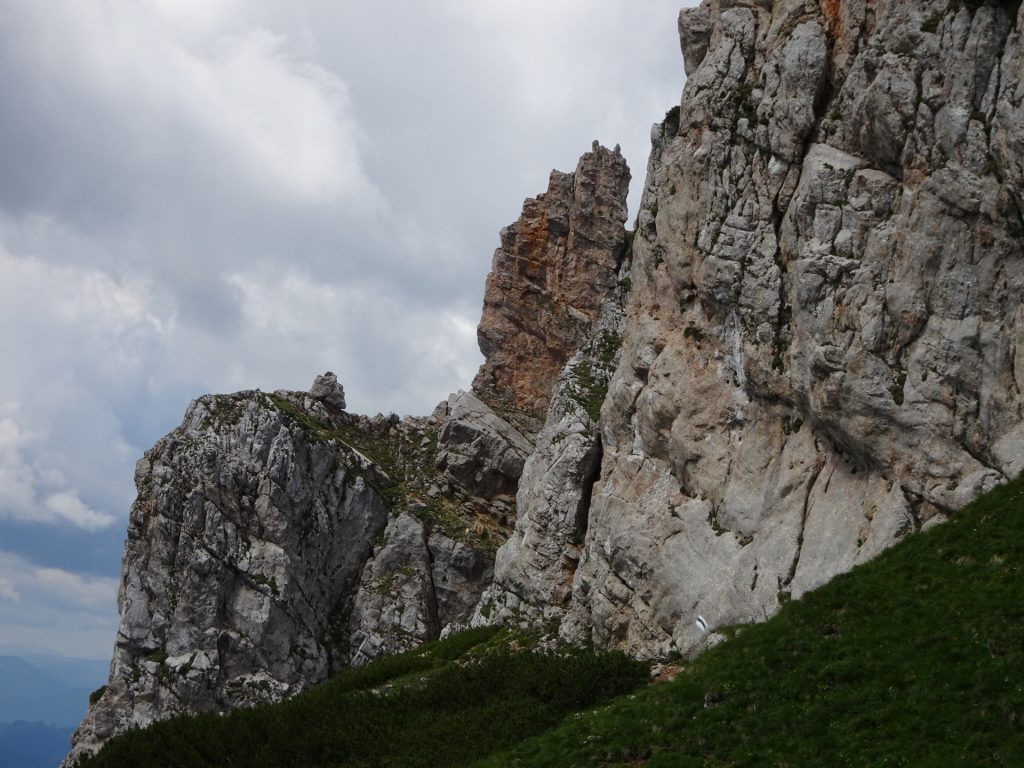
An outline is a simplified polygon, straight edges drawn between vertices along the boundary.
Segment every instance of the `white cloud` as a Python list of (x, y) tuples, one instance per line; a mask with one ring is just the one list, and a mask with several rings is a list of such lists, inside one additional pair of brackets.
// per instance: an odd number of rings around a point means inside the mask
[(85, 573), (76, 573), (53, 567), (41, 567), (22, 555), (0, 549), (0, 582), (9, 594), (20, 595), (22, 599), (28, 599), (37, 605), (53, 607), (82, 606), (89, 608), (111, 608), (116, 602), (119, 580)]
[[(31, 439), (11, 417), (0, 418), (0, 516), (21, 517), (29, 516), (35, 505), (35, 484), (37, 480), (36, 473), (22, 455), (23, 446)], [(12, 409), (9, 404), (5, 410)]]
[[(230, 275), (227, 281), (237, 293), (245, 330), (236, 342), (241, 358), (251, 361), (245, 370), (237, 371), (251, 387), (265, 381), (273, 388), (273, 361), (287, 359), (298, 378), (275, 385), (304, 389), (311, 382), (313, 374), (329, 368), (339, 373), (353, 411), (416, 413), (424, 411), (424, 393), (434, 393), (434, 403), (447, 395), (453, 381), (468, 385), (478, 364), (476, 318), (443, 306), (416, 306), (380, 282), (358, 281), (339, 283), (319, 281), (296, 269), (277, 274), (255, 269)], [(391, 371), (390, 378), (382, 387), (382, 379)]]
[(283, 188), (300, 200), (317, 201), (343, 200), (364, 210), (380, 204), (379, 193), (362, 172), (360, 157), (361, 134), (352, 115), (347, 86), (338, 76), (312, 63), (292, 61), (284, 52), (284, 39), (264, 30), (253, 30), (236, 37), (221, 40), (217, 58), (205, 63), (205, 68), (196, 74), (197, 86), (207, 89), (208, 107), (203, 113), (210, 133), (218, 135), (224, 146), (234, 146), (248, 155), (248, 170), (255, 181), (263, 180), (269, 188)]
[[(117, 279), (97, 269), (48, 263), (38, 258), (19, 258), (8, 251), (0, 239), (0, 326), (6, 330), (5, 342), (16, 357), (32, 361), (33, 366), (4, 372), (17, 377), (36, 392), (41, 384), (56, 383), (83, 355), (95, 360), (94, 372), (101, 377), (117, 379), (132, 375), (143, 363), (146, 351), (163, 334), (163, 321), (150, 310), (154, 300), (147, 282), (138, 278)], [(0, 238), (5, 234), (0, 226)]]
[(140, 452), (126, 441), (111, 398), (123, 387), (137, 387), (145, 378), (154, 353), (163, 345), (165, 321), (152, 314), (150, 291), (143, 281), (117, 280), (100, 271), (14, 257), (0, 245), (0, 328), (4, 329), (5, 354), (10, 362), (0, 385), (0, 519), (55, 525), (69, 525), (91, 532), (111, 526), (118, 519), (108, 510), (97, 509), (89, 498), (126, 507), (131, 474), (111, 475), (113, 465), (123, 474), (126, 461)]
[[(245, 20), (236, 3), (111, 0), (105, 3), (55, 0), (45, 4), (24, 4), (12, 21), (23, 26), (9, 40), (8, 56), (42, 83), (64, 89), (89, 105), (92, 120), (104, 113), (113, 117), (94, 138), (93, 149), (105, 153), (103, 160), (135, 176), (138, 182), (172, 178), (184, 172), (211, 183), (231, 187), (244, 179), (245, 193), (251, 195), (255, 189), (278, 203), (343, 203), (367, 214), (382, 209), (380, 190), (368, 179), (361, 160), (365, 139), (352, 108), (347, 85), (339, 76), (311, 61), (294, 58), (282, 36)], [(130, 189), (120, 191), (128, 207)]]
[(116, 623), (116, 599), (119, 583), (117, 579), (69, 571), (52, 567), (41, 567), (27, 557), (0, 549), (0, 601), (6, 601), (0, 622), (0, 644), (28, 644), (73, 656), (102, 657), (109, 654), (114, 638)]
[(116, 579), (73, 573), (55, 568), (33, 568), (30, 577), (38, 588), (46, 590), (56, 601), (83, 604), (91, 607), (110, 606), (116, 598), (119, 583)]
[(62, 491), (49, 495), (44, 501), (44, 507), (54, 515), (56, 519), (66, 521), (79, 528), (92, 531), (107, 527), (115, 522), (116, 518), (112, 515), (95, 511), (83, 503), (74, 491)]
[(193, 34), (210, 33), (224, 26), (225, 22), (237, 13), (239, 0), (145, 0), (141, 4), (149, 6), (169, 23), (177, 27), (184, 33)]
[(13, 584), (8, 578), (0, 578), (0, 598), (14, 602), (20, 602), (20, 596)]
[(95, 511), (83, 503), (74, 489), (65, 489), (42, 496), (46, 488), (63, 483), (63, 475), (56, 469), (36, 465), (31, 458), (32, 445), (39, 438), (22, 429), (12, 417), (0, 418), (0, 519), (9, 519), (27, 523), (57, 524), (66, 523), (87, 531), (95, 531), (112, 525), (117, 520), (113, 515)]

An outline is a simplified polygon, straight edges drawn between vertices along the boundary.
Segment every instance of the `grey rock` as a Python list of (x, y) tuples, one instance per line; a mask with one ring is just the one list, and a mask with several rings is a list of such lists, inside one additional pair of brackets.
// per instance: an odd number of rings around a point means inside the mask
[[(181, 426), (156, 444), (137, 465), (137, 489), (125, 550), (120, 597), (121, 622), (106, 694), (91, 708), (76, 734), (68, 764), (125, 730), (181, 713), (225, 710), (286, 698), (321, 682), (331, 671), (436, 638), (445, 624), (465, 624), (493, 571), (493, 549), (506, 533), (491, 520), (509, 514), (502, 500), (465, 496), (445, 484), (435, 468), (440, 417), (366, 417), (346, 413), (315, 395), (281, 390), (272, 395), (256, 392), (202, 397), (191, 405)], [(328, 377), (325, 399), (338, 391)]]
[(620, 289), (605, 300), (592, 342), (573, 357), (561, 372), (552, 396), (545, 424), (537, 436), (536, 447), (525, 464), (516, 499), (517, 518), (513, 534), (497, 553), (494, 578), (473, 615), (472, 624), (544, 625), (562, 617), (570, 596), (587, 528), (592, 489), (600, 471), (602, 451), (597, 413), (587, 409), (600, 402), (618, 358), (619, 341), (622, 330), (624, 292)]
[(310, 396), (335, 409), (342, 410), (346, 408), (344, 389), (333, 372), (328, 371), (316, 377), (309, 391)]
[(707, 53), (710, 42), (711, 34), (714, 28), (711, 15), (706, 7), (683, 8), (679, 13), (678, 28), (686, 75), (692, 74), (702, 62)]
[(229, 396), (206, 396), (191, 403), (182, 425), (150, 449), (136, 467), (137, 498), (131, 513), (119, 591), (120, 621), (107, 692), (91, 709), (75, 734), (68, 764), (119, 733), (178, 713), (226, 709), (285, 698), (326, 678), (335, 649), (330, 626), (349, 599), (376, 536), (384, 529), (389, 511), (374, 489), (387, 480), (341, 442), (316, 439), (263, 393), (247, 392)]
[[(1020, 472), (1024, 465), (1020, 341), (1024, 336), (1023, 165), (1021, 16), (1011, 20), (1003, 7), (926, 2), (709, 2), (680, 14), (680, 36), (688, 74), (677, 131), (671, 121), (655, 127), (637, 231), (621, 358), (601, 410), (601, 469), (592, 490), (582, 545), (572, 541), (568, 497), (560, 492), (543, 501), (544, 482), (554, 480), (552, 436), (574, 440), (579, 430), (552, 414), (524, 471), (516, 532), (498, 555), (495, 582), (479, 609), (510, 623), (561, 618), (561, 636), (646, 656), (700, 652), (708, 643), (694, 622), (702, 614), (712, 627), (765, 619), (790, 597), (798, 597), (921, 528), (936, 524), (981, 492)], [(580, 558), (555, 590), (559, 556)]]
[(408, 650), (424, 642), (438, 639), (446, 626), (466, 624), (486, 585), (490, 583), (493, 575), (493, 557), (426, 526), (407, 512), (402, 512), (389, 523), (382, 542), (364, 569), (349, 621), (348, 666), (359, 666), (383, 655)]
[(431, 574), (437, 612), (437, 623), (442, 629), (467, 625), (486, 587), (492, 583), (494, 572), (494, 559), (492, 554), (450, 537), (435, 528), (428, 534), (427, 545), (431, 559)]
[(437, 466), (451, 482), (473, 495), (491, 498), (501, 494), (514, 495), (527, 456), (532, 452), (533, 444), (522, 433), (470, 392), (461, 391), (450, 396), (439, 438), (439, 450)]
[(389, 523), (382, 543), (364, 569), (349, 622), (350, 639), (347, 665), (358, 666), (385, 654), (403, 651), (439, 636), (440, 629), (432, 580), (432, 568), (423, 524), (407, 513), (402, 513)]

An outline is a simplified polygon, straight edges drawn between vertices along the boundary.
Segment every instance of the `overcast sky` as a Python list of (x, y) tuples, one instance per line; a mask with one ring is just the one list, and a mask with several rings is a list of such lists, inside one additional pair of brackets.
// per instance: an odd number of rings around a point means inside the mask
[(467, 387), (480, 360), (475, 337), (484, 283), (500, 228), (516, 220), (524, 198), (543, 192), (551, 168), (570, 171), (594, 139), (621, 146), (634, 174), (629, 217), (634, 217), (647, 158), (650, 126), (678, 101), (684, 78), (675, 24), (680, 0), (444, 0), (367, 3), (347, 0), (0, 0), (0, 340), (0, 650), (24, 646), (107, 658), (116, 630), (115, 594), (135, 460), (179, 421), (189, 400), (202, 392), (308, 387), (315, 375), (330, 368), (340, 376), (353, 412), (427, 413), (451, 391)]

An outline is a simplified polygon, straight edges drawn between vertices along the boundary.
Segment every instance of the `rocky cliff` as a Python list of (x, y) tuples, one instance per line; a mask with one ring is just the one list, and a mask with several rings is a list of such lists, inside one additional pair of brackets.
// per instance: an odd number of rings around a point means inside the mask
[[(438, 434), (454, 422), (444, 406), (428, 418), (360, 417), (344, 412), (344, 394), (332, 373), (317, 378), (310, 392), (250, 392), (200, 398), (189, 407), (182, 425), (148, 451), (135, 470), (138, 497), (132, 509), (123, 562), (119, 602), (121, 619), (108, 683), (76, 733), (69, 762), (126, 729), (178, 713), (229, 708), (285, 698), (323, 680), (331, 670), (435, 638), (445, 624), (465, 622), (491, 574), (493, 550), (505, 533), (493, 518), (503, 516), (500, 494), (483, 499), (449, 483), (436, 464)], [(474, 428), (467, 417), (462, 430)]]
[(473, 389), (480, 397), (532, 435), (543, 422), (557, 377), (571, 356), (590, 341), (605, 297), (615, 288), (626, 245), (626, 195), (630, 179), (629, 170), (617, 147), (611, 152), (594, 141), (593, 150), (581, 158), (575, 173), (552, 172), (547, 192), (526, 202), (519, 221), (501, 231), (501, 245), (495, 253), (485, 289), (483, 311), (478, 331), (479, 346), (486, 358), (473, 383)]
[[(1021, 394), (1024, 156), (1022, 22), (1017, 2), (871, 2), (867, 0), (710, 1), (680, 13), (680, 36), (688, 77), (681, 103), (652, 132), (652, 150), (635, 239), (621, 355), (600, 414), (600, 477), (585, 494), (564, 493), (592, 470), (594, 449), (558, 403), (552, 406), (519, 490), (519, 519), (513, 539), (499, 552), (496, 578), (475, 620), (521, 620), (538, 615), (560, 622), (562, 636), (650, 656), (693, 652), (716, 638), (701, 628), (760, 620), (779, 607), (1021, 471), (1024, 461)], [(543, 447), (566, 445), (558, 459), (540, 457)]]
[[(515, 494), (527, 457), (534, 452), (535, 409), (545, 406), (559, 368), (593, 335), (601, 299), (614, 283), (625, 245), (625, 204), (630, 174), (620, 154), (595, 145), (572, 173), (553, 172), (549, 192), (525, 203), (521, 220), (503, 232), (480, 329), (487, 356), (473, 392), (455, 392), (428, 417), (365, 417), (347, 413), (344, 392), (333, 372), (318, 376), (308, 392), (245, 392), (200, 398), (189, 406), (183, 424), (149, 450), (136, 469), (137, 500), (133, 506), (123, 560), (119, 603), (121, 618), (108, 683), (75, 734), (66, 766), (117, 734), (178, 713), (226, 709), (283, 699), (322, 681), (337, 667), (355, 665), (438, 638), (445, 629), (467, 625), (483, 590), (492, 582), (494, 551), (508, 536), (515, 519)], [(528, 377), (508, 373), (527, 348), (535, 367)], [(521, 332), (511, 331), (520, 312), (531, 321)]]
[(1019, 3), (988, 0), (710, 0), (679, 15), (680, 40), (688, 77), (681, 101), (652, 132), (652, 149), (635, 233), (623, 229), (629, 172), (618, 152), (594, 146), (572, 174), (552, 173), (548, 191), (525, 204), (520, 221), (503, 231), (487, 284), (479, 338), (486, 359), (469, 392), (455, 393), (428, 418), (366, 418), (349, 414), (335, 378), (321, 376), (309, 393), (241, 393), (193, 402), (183, 424), (141, 461), (123, 569), (120, 628), (108, 687), (76, 734), (76, 755), (124, 729), (181, 711), (225, 708), (288, 696), (323, 679), (333, 669), (414, 645), (464, 622), (543, 626), (565, 639), (650, 657), (691, 654), (717, 641), (716, 626), (756, 621), (1024, 469), (1024, 308), (1024, 28)]

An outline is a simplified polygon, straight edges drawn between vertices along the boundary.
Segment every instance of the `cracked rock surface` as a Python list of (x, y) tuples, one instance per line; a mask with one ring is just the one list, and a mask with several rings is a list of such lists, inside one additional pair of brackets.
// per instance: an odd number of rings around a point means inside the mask
[(625, 221), (630, 172), (620, 151), (603, 148), (595, 140), (592, 151), (582, 155), (574, 173), (552, 172), (546, 193), (525, 201), (521, 218), (503, 230), (487, 281), (478, 338), (485, 360), (473, 382), (474, 393), (529, 434), (534, 434), (543, 422), (556, 378), (571, 356), (590, 341), (604, 298), (614, 286), (626, 241)]
[(1012, 476), (1024, 467), (1021, 356), (1024, 335), (1022, 235), (1024, 71), (1020, 39), (1023, 16), (1009, 17), (1013, 4), (926, 2), (710, 2), (680, 13), (681, 39), (688, 76), (681, 106), (655, 127), (634, 253), (622, 355), (602, 411), (603, 459), (562, 635), (649, 656), (700, 650), (707, 638), (694, 622), (702, 614), (712, 627), (764, 619), (789, 597), (797, 597)]
[[(228, 709), (283, 699), (324, 680), (332, 670), (437, 637), (443, 625), (465, 623), (491, 575), (495, 537), (503, 536), (485, 499), (451, 487), (435, 466), (442, 418), (361, 417), (343, 412), (344, 392), (333, 373), (318, 377), (310, 393), (254, 391), (200, 398), (191, 404), (181, 425), (147, 452), (136, 468), (137, 501), (133, 505), (123, 559), (119, 604), (121, 617), (108, 686), (75, 733), (66, 765), (123, 731), (180, 713)], [(473, 527), (481, 516), (489, 526)]]

